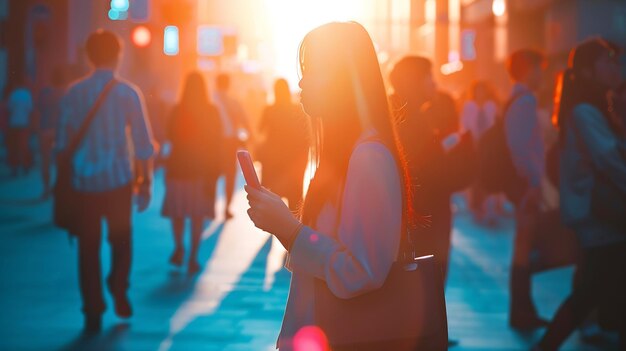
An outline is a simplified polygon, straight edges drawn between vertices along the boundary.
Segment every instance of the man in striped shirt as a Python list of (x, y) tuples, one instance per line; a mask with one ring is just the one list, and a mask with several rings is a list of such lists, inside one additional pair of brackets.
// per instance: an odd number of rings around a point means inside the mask
[(144, 211), (150, 202), (152, 173), (151, 160), (154, 153), (151, 130), (145, 111), (143, 98), (139, 90), (129, 83), (115, 78), (115, 71), (121, 55), (121, 47), (118, 37), (111, 32), (99, 30), (89, 36), (86, 45), (86, 52), (95, 69), (92, 73), (71, 86), (62, 100), (57, 143), (57, 150), (61, 151), (68, 147), (92, 107), (98, 99), (104, 88), (112, 79), (117, 79), (105, 97), (73, 157), (73, 186), (80, 193), (81, 209), (76, 215), (77, 226), (75, 232), (79, 242), (79, 267), (80, 287), (85, 317), (85, 332), (92, 333), (101, 331), (101, 316), (106, 308), (101, 283), (100, 251), (101, 243), (101, 219), (106, 218), (109, 229), (108, 240), (112, 248), (112, 266), (107, 285), (113, 297), (116, 314), (125, 319), (133, 314), (127, 295), (131, 258), (131, 208), (133, 189), (137, 195), (138, 211)]

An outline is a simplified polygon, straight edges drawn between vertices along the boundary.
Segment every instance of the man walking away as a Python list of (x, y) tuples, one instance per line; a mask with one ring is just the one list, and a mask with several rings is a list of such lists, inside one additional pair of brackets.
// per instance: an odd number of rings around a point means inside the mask
[(516, 329), (532, 329), (547, 325), (547, 322), (539, 317), (531, 297), (531, 276), (529, 266), (529, 262), (531, 239), (531, 232), (540, 210), (541, 190), (541, 181), (544, 175), (545, 161), (545, 154), (541, 127), (537, 112), (537, 100), (534, 94), (541, 87), (544, 62), (544, 56), (539, 52), (527, 49), (515, 51), (510, 57), (508, 63), (509, 74), (514, 83), (513, 89), (510, 97), (510, 104), (505, 115), (505, 134), (512, 161), (517, 173), (524, 182), (525, 189), (519, 199), (514, 199), (516, 223), (513, 259), (510, 284), (511, 290), (509, 324)]
[(58, 151), (66, 149), (97, 100), (102, 99), (91, 124), (73, 157), (73, 186), (79, 192), (80, 210), (76, 215), (76, 228), (74, 234), (78, 236), (79, 248), (79, 275), (86, 333), (95, 333), (101, 331), (101, 317), (106, 308), (102, 290), (100, 259), (101, 235), (101, 219), (106, 218), (108, 226), (108, 240), (112, 248), (112, 269), (106, 282), (115, 303), (115, 312), (119, 317), (128, 318), (133, 314), (127, 294), (131, 261), (131, 208), (133, 189), (136, 188), (138, 211), (144, 211), (150, 202), (152, 173), (151, 159), (154, 153), (151, 130), (145, 112), (143, 98), (139, 90), (130, 83), (117, 79), (115, 73), (121, 54), (120, 41), (116, 35), (107, 31), (99, 30), (89, 36), (86, 45), (87, 56), (94, 67), (93, 72), (70, 87), (62, 103), (57, 144)]

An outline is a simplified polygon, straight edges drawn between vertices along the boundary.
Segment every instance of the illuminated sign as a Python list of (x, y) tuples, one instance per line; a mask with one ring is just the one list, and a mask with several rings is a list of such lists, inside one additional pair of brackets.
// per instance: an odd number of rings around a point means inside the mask
[(179, 31), (178, 27), (174, 26), (166, 26), (164, 32), (164, 45), (163, 50), (166, 55), (171, 56), (178, 55), (179, 51)]
[(219, 27), (203, 25), (198, 26), (197, 37), (197, 51), (199, 55), (206, 56), (217, 56), (222, 54), (224, 50), (222, 31)]

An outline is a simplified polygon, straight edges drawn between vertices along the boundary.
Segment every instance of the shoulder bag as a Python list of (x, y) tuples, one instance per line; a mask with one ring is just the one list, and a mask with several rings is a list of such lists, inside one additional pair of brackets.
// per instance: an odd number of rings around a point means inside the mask
[(72, 161), (76, 151), (83, 140), (97, 112), (109, 93), (113, 86), (117, 83), (117, 79), (111, 79), (105, 86), (94, 104), (89, 111), (76, 134), (71, 140), (67, 148), (59, 153), (56, 160), (57, 170), (57, 177), (53, 191), (53, 221), (54, 225), (68, 231), (71, 235), (75, 235), (75, 220), (78, 206), (77, 193), (72, 184), (73, 176), (73, 166)]
[[(408, 227), (406, 211), (403, 211), (402, 227), (400, 247), (397, 259), (393, 264), (382, 287), (354, 298), (344, 299), (335, 296), (328, 287), (325, 281), (317, 279), (315, 286), (315, 318), (317, 326), (323, 330), (333, 350), (399, 350), (403, 351), (414, 350), (446, 350), (448, 341), (446, 307), (441, 270), (432, 255), (415, 258), (415, 250)], [(337, 231), (341, 215), (341, 200), (335, 230)], [(403, 195), (403, 208), (406, 208), (406, 201)], [(389, 233), (389, 235), (397, 235), (400, 233)]]

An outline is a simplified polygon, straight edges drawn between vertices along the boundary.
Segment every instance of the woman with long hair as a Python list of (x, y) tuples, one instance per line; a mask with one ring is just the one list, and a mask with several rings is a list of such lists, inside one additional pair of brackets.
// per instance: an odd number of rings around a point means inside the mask
[(593, 309), (603, 306), (605, 301), (610, 301), (612, 310), (617, 312), (620, 335), (621, 349), (626, 349), (626, 305), (624, 301), (626, 281), (626, 172), (626, 160), (623, 155), (626, 148), (626, 132), (623, 125), (611, 112), (608, 96), (610, 91), (618, 86), (621, 76), (617, 48), (612, 44), (601, 39), (592, 39), (581, 44), (572, 51), (567, 69), (562, 75), (558, 86), (556, 122), (560, 131), (560, 199), (561, 217), (564, 223), (576, 233), (582, 248), (582, 262), (579, 268), (579, 278), (571, 294), (561, 306), (535, 350), (556, 350)]
[(258, 156), (263, 166), (262, 180), (263, 186), (280, 196), (287, 198), (290, 209), (295, 212), (301, 204), (303, 193), (303, 179), (307, 163), (310, 140), (309, 134), (309, 123), (300, 106), (292, 102), (292, 98), (288, 83), (285, 79), (277, 79), (274, 85), (274, 103), (264, 109), (259, 125), (259, 133), (265, 136), (265, 140), (259, 148)]
[(168, 121), (167, 136), (171, 144), (171, 153), (166, 163), (166, 193), (162, 210), (163, 216), (171, 218), (175, 244), (170, 263), (176, 266), (181, 266), (184, 258), (183, 237), (185, 219), (191, 219), (191, 248), (188, 260), (188, 271), (193, 274), (201, 268), (197, 260), (198, 248), (205, 218), (213, 220), (216, 185), (219, 174), (220, 150), (222, 146), (222, 131), (221, 121), (217, 110), (209, 101), (207, 89), (202, 75), (198, 72), (192, 72), (186, 77), (180, 101), (174, 108)]
[[(279, 350), (291, 350), (298, 341), (298, 334), (305, 326), (316, 325), (316, 303), (315, 284), (320, 282), (337, 298), (348, 299), (372, 291), (382, 286), (398, 254), (404, 218), (413, 219), (409, 176), (392, 121), (384, 84), (373, 43), (366, 30), (357, 22), (327, 24), (310, 31), (301, 42), (299, 55), (301, 74), (301, 102), (305, 111), (312, 119), (314, 134), (312, 150), (316, 168), (299, 217), (294, 216), (277, 195), (264, 188), (257, 190), (246, 185), (250, 207), (248, 214), (257, 227), (275, 235), (289, 252), (287, 267), (293, 272), (288, 302), (278, 343)], [(388, 345), (359, 345), (358, 350), (377, 349), (399, 349), (393, 344)]]

